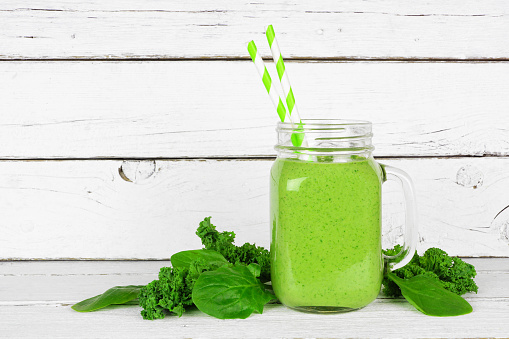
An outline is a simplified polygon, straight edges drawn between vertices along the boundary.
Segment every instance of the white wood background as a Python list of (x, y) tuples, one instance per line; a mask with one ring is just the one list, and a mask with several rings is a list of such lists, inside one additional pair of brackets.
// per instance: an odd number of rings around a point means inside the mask
[(506, 59), (509, 49), (507, 42), (509, 4), (503, 0), (489, 0), (481, 2), (453, 0), (445, 2), (438, 0), (413, 3), (400, 0), (378, 1), (315, 1), (311, 0), (252, 2), (224, 0), (214, 1), (117, 0), (104, 2), (99, 0), (79, 1), (68, 0), (40, 1), (24, 1), (4, 0), (0, 6), (2, 56), (7, 59), (44, 58), (176, 58), (213, 58), (248, 57), (243, 43), (255, 39), (261, 42), (264, 38), (265, 25), (274, 24), (285, 53), (288, 57), (368, 59), (389, 58)]
[[(509, 2), (502, 0), (464, 0), (412, 2), (402, 0), (338, 1), (288, 0), (249, 2), (236, 1), (98, 0), (6, 1), (0, 2), (0, 335), (11, 338), (34, 337), (160, 337), (170, 332), (179, 337), (507, 337), (509, 233)], [(374, 122), (375, 157), (381, 162), (402, 168), (412, 176), (417, 190), (419, 221), (419, 252), (436, 245), (454, 255), (464, 256), (478, 268), (480, 294), (466, 296), (475, 308), (471, 315), (452, 319), (426, 318), (403, 302), (380, 298), (362, 311), (331, 318), (291, 312), (279, 306), (269, 306), (266, 314), (241, 321), (224, 322), (192, 312), (185, 318), (153, 322), (142, 321), (136, 308), (117, 307), (114, 311), (78, 315), (67, 306), (115, 285), (142, 284), (153, 279), (159, 267), (176, 251), (201, 247), (194, 233), (199, 221), (208, 215), (220, 229), (236, 231), (239, 244), (248, 241), (269, 246), (268, 172), (274, 158), (275, 126), (277, 118), (245, 47), (252, 38), (268, 62), (270, 56), (264, 33), (267, 24), (274, 24), (302, 117), (360, 118)], [(384, 247), (401, 241), (402, 197), (394, 183), (384, 184)]]
[[(472, 1), (429, 2), (416, 4), (396, 1), (294, 2), (246, 3), (233, 1), (201, 2), (169, 1), (49, 1), (5, 2), (0, 3), (0, 174), (0, 259), (165, 259), (177, 250), (200, 247), (194, 233), (199, 221), (210, 215), (219, 227), (236, 231), (240, 242), (249, 241), (268, 246), (268, 172), (274, 153), (276, 116), (247, 53), (245, 43), (254, 38), (264, 56), (270, 53), (263, 33), (267, 24), (274, 23), (303, 117), (361, 118), (374, 122), (375, 156), (382, 162), (401, 167), (413, 176), (418, 195), (420, 250), (437, 245), (455, 255), (509, 257), (509, 104), (508, 2), (500, 0), (480, 3)], [(396, 187), (386, 184), (384, 228), (386, 246), (400, 239), (401, 200)]]

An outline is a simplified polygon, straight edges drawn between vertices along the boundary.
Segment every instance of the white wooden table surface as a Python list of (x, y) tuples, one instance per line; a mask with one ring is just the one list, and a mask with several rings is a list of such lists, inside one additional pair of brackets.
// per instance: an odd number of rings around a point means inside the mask
[(509, 258), (471, 258), (466, 260), (476, 266), (478, 273), (476, 281), (479, 286), (479, 293), (465, 296), (474, 309), (470, 315), (446, 318), (424, 316), (403, 299), (388, 299), (381, 296), (374, 302), (363, 309), (349, 313), (330, 315), (320, 315), (297, 312), (280, 305), (267, 305), (263, 314), (255, 314), (244, 320), (218, 320), (196, 310), (186, 311), (182, 317), (168, 316), (164, 319), (151, 321), (142, 319), (139, 306), (115, 306), (95, 312), (81, 313), (73, 311), (70, 307), (74, 302), (101, 293), (113, 285), (144, 284), (156, 278), (159, 268), (170, 263), (163, 261), (140, 261), (128, 262), (108, 261), (78, 262), (60, 261), (38, 262), (0, 262), (0, 328), (5, 338), (178, 338), (206, 338), (341, 337), (426, 338), (449, 337), (454, 338), (505, 337), (509, 336), (509, 322), (507, 317), (509, 308)]
[[(286, 0), (250, 2), (233, 1), (91, 0), (1, 1), (0, 5), (0, 338), (111, 337), (509, 337), (509, 37), (509, 3), (504, 0), (477, 1), (465, 0), (410, 2), (403, 0), (338, 1)], [(245, 48), (252, 38), (267, 61), (270, 56), (264, 33), (267, 24), (274, 24), (302, 117), (354, 118), (373, 121), (377, 160), (401, 168), (411, 174), (417, 190), (419, 222), (419, 252), (436, 245), (451, 254), (465, 257), (479, 269), (480, 294), (467, 296), (475, 311), (467, 316), (441, 319), (423, 316), (401, 300), (380, 299), (361, 311), (343, 315), (321, 316), (292, 312), (279, 305), (268, 306), (265, 313), (242, 321), (219, 321), (191, 311), (184, 317), (151, 322), (142, 320), (135, 306), (87, 314), (74, 313), (68, 305), (117, 285), (146, 283), (155, 277), (159, 268), (174, 252), (201, 247), (194, 232), (201, 219), (209, 215), (219, 228), (236, 232), (238, 244), (247, 241), (269, 246), (268, 172), (274, 157), (276, 115)], [(402, 241), (402, 200), (397, 187), (384, 184), (383, 247)], [(274, 64), (268, 62), (268, 69), (275, 74)]]

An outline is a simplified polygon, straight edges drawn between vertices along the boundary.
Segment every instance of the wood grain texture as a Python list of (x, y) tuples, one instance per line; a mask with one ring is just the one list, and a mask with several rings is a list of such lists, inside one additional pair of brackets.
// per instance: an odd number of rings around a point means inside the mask
[(143, 320), (139, 314), (140, 308), (129, 306), (116, 306), (112, 309), (88, 313), (79, 313), (74, 311), (67, 305), (0, 306), (0, 325), (9, 338), (88, 338), (92, 337), (111, 338), (168, 338), (170, 332), (172, 338), (292, 338), (315, 337), (354, 338), (376, 337), (381, 338), (435, 338), (439, 337), (456, 338), (505, 338), (509, 330), (507, 323), (509, 304), (507, 298), (481, 300), (469, 300), (474, 310), (472, 314), (451, 318), (429, 317), (420, 313), (404, 300), (377, 300), (364, 309), (350, 313), (334, 315), (323, 315), (305, 314), (287, 309), (280, 305), (267, 305), (263, 314), (256, 314), (244, 320), (220, 320), (206, 316), (196, 310), (190, 311), (180, 318), (168, 317), (162, 320), (152, 321)]
[[(509, 31), (508, 6), (504, 0), (495, 0), (480, 2), (454, 0), (446, 3), (436, 0), (415, 4), (402, 0), (380, 1), (292, 1), (258, 2), (218, 1), (169, 2), (160, 0), (144, 1), (62, 1), (31, 1), (22, 4), (11, 0), (0, 4), (0, 43), (2, 47), (0, 58), (8, 59), (27, 58), (45, 59), (66, 58), (229, 58), (246, 57), (245, 44), (252, 39), (265, 44), (264, 30), (267, 23), (275, 24), (285, 57), (316, 58), (404, 58), (507, 59), (509, 49), (505, 32)], [(262, 53), (267, 56), (268, 47)]]
[(110, 338), (167, 338), (170, 332), (172, 338), (261, 338), (343, 337), (424, 338), (448, 337), (452, 338), (505, 337), (509, 332), (509, 326), (506, 320), (509, 313), (509, 295), (506, 287), (509, 282), (509, 259), (466, 259), (475, 265), (479, 273), (476, 279), (480, 289), (478, 294), (468, 294), (464, 296), (473, 307), (473, 313), (458, 317), (431, 317), (421, 314), (403, 299), (379, 298), (365, 308), (355, 312), (332, 315), (321, 315), (302, 313), (290, 310), (281, 305), (266, 305), (263, 314), (254, 314), (245, 320), (219, 320), (205, 315), (197, 310), (187, 310), (182, 318), (168, 317), (162, 320), (152, 321), (142, 320), (139, 306), (115, 306), (91, 313), (77, 313), (69, 307), (73, 303), (101, 292), (115, 284), (128, 284), (134, 281), (141, 283), (152, 278), (147, 273), (157, 270), (165, 262), (0, 262), (0, 327), (5, 338), (89, 338), (93, 337)]
[[(0, 235), (0, 259), (23, 259), (19, 261), (0, 261), (0, 336), (8, 338), (62, 338), (257, 337), (507, 337), (509, 309), (509, 117), (509, 43), (509, 6), (505, 0), (411, 2), (400, 0), (378, 1), (278, 1), (273, 2), (126, 0), (98, 1), (6, 1), (0, 2), (0, 160)], [(72, 311), (69, 305), (117, 285), (148, 283), (168, 261), (106, 261), (102, 259), (166, 259), (175, 251), (202, 247), (194, 233), (199, 221), (210, 214), (219, 229), (236, 231), (238, 244), (249, 241), (268, 247), (268, 174), (274, 150), (276, 116), (248, 56), (245, 43), (254, 39), (264, 57), (269, 57), (263, 29), (274, 23), (302, 116), (354, 118), (374, 121), (376, 156), (393, 157), (382, 162), (405, 169), (415, 180), (419, 212), (419, 251), (435, 245), (457, 256), (498, 256), (506, 258), (467, 258), (478, 270), (479, 293), (466, 296), (474, 309), (473, 314), (452, 318), (425, 317), (404, 301), (379, 297), (372, 305), (353, 313), (325, 317), (294, 312), (279, 305), (268, 306), (265, 313), (242, 320), (221, 321), (190, 310), (184, 317), (152, 322), (141, 320), (138, 307), (116, 306), (112, 310), (83, 314)], [(394, 182), (384, 184), (384, 248), (400, 241), (403, 203)], [(50, 261), (61, 259), (101, 259), (96, 261)]]
[[(13, 261), (5, 262), (0, 262), (0, 305), (8, 306), (37, 305), (45, 304), (49, 305), (72, 304), (103, 292), (113, 286), (124, 285), (144, 285), (156, 278), (161, 267), (170, 266), (170, 261)], [(505, 258), (466, 258), (465, 260), (475, 266), (477, 273), (475, 280), (480, 289), (478, 294), (471, 293), (466, 296), (470, 299), (509, 298), (509, 290), (507, 286), (509, 279), (509, 260)], [(380, 294), (378, 299), (387, 299), (386, 295)]]
[[(276, 113), (251, 62), (4, 62), (0, 63), (0, 113), (0, 159), (71, 158), (101, 158), (248, 157), (274, 155)], [(288, 62), (287, 66), (302, 117), (308, 118), (325, 117), (365, 119), (374, 122), (375, 156), (509, 155), (509, 95), (509, 63), (418, 63), (384, 62), (342, 63)], [(271, 63), (269, 70), (275, 72)]]
[[(7, 259), (103, 258), (116, 259), (168, 259), (174, 252), (201, 247), (200, 241), (194, 234), (199, 222), (206, 216), (213, 216), (212, 222), (221, 230), (235, 231), (238, 243), (252, 242), (269, 247), (269, 217), (268, 194), (270, 161), (148, 161), (144, 162), (98, 161), (0, 161), (0, 211), (2, 218), (0, 225), (0, 258)], [(411, 175), (416, 185), (419, 213), (419, 251), (437, 245), (453, 255), (472, 256), (509, 256), (509, 215), (506, 208), (509, 203), (509, 158), (418, 159), (384, 159), (383, 162), (403, 169)], [(401, 229), (403, 203), (396, 187), (389, 183), (384, 186), (384, 248), (401, 240)]]

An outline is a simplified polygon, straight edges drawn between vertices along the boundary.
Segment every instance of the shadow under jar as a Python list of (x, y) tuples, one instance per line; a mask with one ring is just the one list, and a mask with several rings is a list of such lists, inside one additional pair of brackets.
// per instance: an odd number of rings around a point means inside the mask
[[(376, 298), (380, 290), (384, 269), (391, 265), (394, 270), (409, 262), (415, 250), (417, 234), (415, 226), (415, 201), (411, 179), (407, 174), (396, 168), (380, 164), (373, 159), (371, 123), (366, 121), (344, 120), (303, 120), (301, 126), (295, 126), (290, 123), (279, 123), (277, 129), (278, 136), (277, 157), (271, 169), (270, 190), (271, 250), (271, 279), (275, 294), (284, 305), (302, 311), (322, 313), (351, 311), (364, 307)], [(402, 186), (406, 202), (405, 242), (399, 255), (389, 257), (381, 253), (381, 184), (388, 179), (397, 180)]]

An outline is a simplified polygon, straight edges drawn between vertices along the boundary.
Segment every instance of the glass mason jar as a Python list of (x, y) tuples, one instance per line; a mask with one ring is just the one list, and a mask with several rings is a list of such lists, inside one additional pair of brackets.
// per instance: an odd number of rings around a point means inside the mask
[[(372, 156), (372, 130), (370, 122), (349, 120), (302, 120), (303, 124), (296, 129), (291, 123), (279, 123), (277, 128), (278, 142), (276, 146), (277, 157), (271, 169), (270, 199), (271, 239), (271, 279), (275, 294), (284, 305), (298, 310), (312, 312), (344, 312), (362, 308), (374, 300), (380, 291), (384, 268), (390, 265), (395, 269), (403, 266), (410, 261), (415, 250), (417, 234), (415, 226), (415, 201), (412, 182), (409, 176), (401, 170), (377, 163)], [(405, 235), (403, 249), (398, 255), (389, 257), (381, 253), (381, 184), (389, 179), (396, 180), (402, 185), (406, 202)]]

